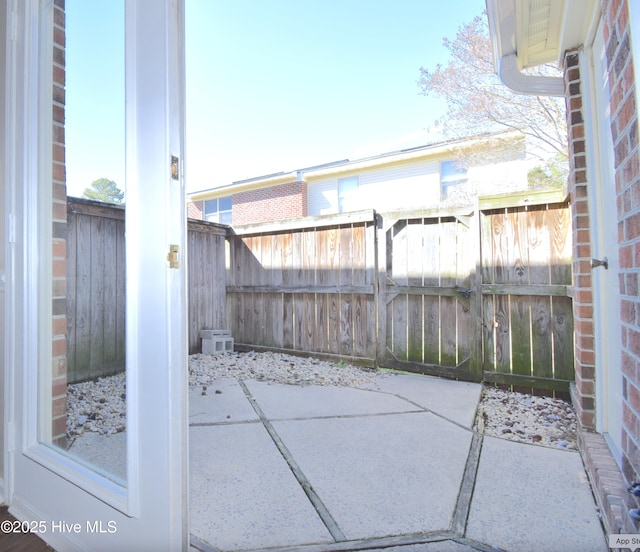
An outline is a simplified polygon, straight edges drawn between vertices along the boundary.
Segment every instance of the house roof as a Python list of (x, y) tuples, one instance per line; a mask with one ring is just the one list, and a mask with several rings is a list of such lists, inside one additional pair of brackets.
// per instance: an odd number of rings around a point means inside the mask
[(560, 67), (564, 52), (581, 46), (593, 30), (597, 0), (486, 0), (489, 29), (492, 41), (495, 67), (505, 84), (519, 92), (536, 94), (563, 95), (563, 83), (561, 77), (533, 77), (524, 75), (520, 72), (525, 69), (556, 61)]
[(373, 168), (400, 162), (424, 158), (441, 156), (463, 145), (469, 145), (501, 136), (518, 134), (513, 132), (501, 132), (478, 136), (424, 145), (416, 147), (389, 152), (355, 160), (345, 159), (298, 169), (286, 172), (279, 172), (237, 181), (221, 186), (194, 192), (188, 195), (190, 200), (195, 201), (228, 196), (236, 193), (298, 181), (306, 181), (346, 172)]

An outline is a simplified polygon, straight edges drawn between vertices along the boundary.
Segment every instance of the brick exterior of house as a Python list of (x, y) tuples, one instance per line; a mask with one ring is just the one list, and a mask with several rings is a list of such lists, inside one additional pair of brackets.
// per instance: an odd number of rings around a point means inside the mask
[(638, 295), (640, 260), (640, 152), (638, 145), (638, 119), (628, 6), (627, 0), (602, 0), (603, 28), (610, 87), (611, 127), (614, 149), (615, 186), (618, 216), (618, 235), (620, 266), (619, 281), (621, 303), (618, 307), (621, 316), (622, 354), (621, 358), (623, 403), (622, 468), (618, 466), (603, 436), (595, 432), (597, 405), (595, 390), (596, 378), (604, 375), (596, 373), (594, 328), (590, 230), (593, 223), (589, 217), (588, 196), (594, 185), (588, 182), (587, 164), (591, 161), (585, 153), (585, 118), (588, 114), (582, 98), (587, 85), (581, 73), (579, 63), (583, 50), (565, 53), (565, 83), (569, 137), (570, 173), (568, 188), (572, 212), (574, 239), (574, 289), (575, 385), (573, 399), (579, 422), (580, 447), (608, 533), (638, 533), (640, 525), (629, 516), (629, 509), (638, 507), (638, 502), (626, 490), (626, 486), (640, 478), (640, 381), (638, 377), (640, 362), (640, 299)]
[(578, 53), (570, 52), (565, 57), (565, 81), (567, 97), (567, 115), (570, 156), (570, 169), (568, 181), (568, 189), (571, 202), (572, 227), (574, 232), (573, 249), (573, 270), (574, 294), (573, 300), (574, 320), (575, 374), (576, 381), (574, 403), (580, 423), (585, 430), (595, 431), (595, 365), (593, 303), (590, 224), (588, 201), (588, 186), (586, 165), (585, 128), (583, 113), (583, 102)]
[(298, 181), (280, 185), (237, 193), (232, 196), (232, 220), (234, 225), (261, 223), (302, 217), (307, 216), (307, 182)]
[(187, 217), (198, 220), (204, 220), (204, 200), (198, 201), (187, 201)]
[[(638, 276), (640, 268), (640, 183), (638, 131), (638, 111), (636, 103), (636, 84), (631, 47), (631, 36), (628, 3), (622, 0), (603, 1), (604, 31), (610, 82), (611, 110), (615, 165), (615, 181), (618, 216), (618, 233), (620, 264), (619, 279), (621, 302), (622, 357), (621, 361), (623, 401), (622, 470), (627, 482), (638, 481), (640, 474), (640, 381), (638, 377), (640, 362), (640, 299), (638, 295)], [(623, 522), (628, 526), (627, 512), (625, 508)], [(639, 526), (637, 522), (631, 522), (635, 533)]]
[(64, 446), (66, 438), (67, 347), (67, 327), (66, 304), (67, 272), (66, 249), (67, 225), (67, 207), (65, 153), (65, 50), (66, 45), (65, 30), (65, 0), (55, 0), (54, 8), (53, 53), (53, 130), (52, 151), (53, 167), (52, 196), (53, 200), (52, 287), (52, 313), (53, 317), (52, 326), (53, 343), (52, 348), (52, 441)]

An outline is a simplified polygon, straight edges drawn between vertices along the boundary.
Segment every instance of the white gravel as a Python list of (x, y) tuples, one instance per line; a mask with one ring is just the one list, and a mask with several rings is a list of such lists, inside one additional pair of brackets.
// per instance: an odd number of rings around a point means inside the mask
[(488, 435), (516, 441), (572, 450), (577, 449), (577, 418), (571, 405), (564, 400), (506, 391), (491, 387), (485, 387), (478, 409), (475, 429)]
[(195, 354), (189, 357), (189, 385), (207, 385), (223, 377), (239, 377), (285, 384), (300, 385), (347, 386), (354, 387), (372, 383), (386, 376), (385, 372), (345, 364), (270, 352), (260, 352), (235, 353), (226, 352), (218, 355)]
[[(189, 357), (189, 386), (211, 385), (220, 378), (236, 377), (296, 385), (325, 385), (354, 387), (374, 385), (390, 373), (356, 366), (270, 352), (256, 353), (225, 352), (215, 355), (194, 354)], [(559, 399), (540, 397), (505, 391), (490, 387), (485, 387), (478, 409), (475, 429), (486, 434), (502, 438), (541, 445), (570, 449), (576, 449), (576, 418), (571, 405)], [(67, 435), (71, 440), (87, 431), (108, 435), (124, 431), (126, 426), (125, 409), (125, 382), (124, 373), (89, 382), (67, 385)]]
[(126, 426), (125, 379), (125, 374), (121, 373), (113, 376), (100, 378), (96, 380), (75, 384), (68, 384), (67, 389), (67, 437), (71, 439), (86, 432), (94, 432), (104, 434), (114, 434), (124, 431)]

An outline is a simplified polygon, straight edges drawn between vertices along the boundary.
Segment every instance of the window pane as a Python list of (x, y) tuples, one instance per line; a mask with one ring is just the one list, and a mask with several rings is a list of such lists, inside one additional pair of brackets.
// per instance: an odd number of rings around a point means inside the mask
[(218, 202), (217, 198), (212, 200), (206, 200), (205, 203), (205, 215), (216, 213), (218, 210)]
[(465, 167), (456, 162), (452, 161), (446, 161), (441, 163), (441, 179), (442, 183), (448, 183), (459, 182), (466, 179), (467, 175), (467, 171)]
[[(125, 224), (123, 207), (105, 206), (96, 211), (94, 206), (77, 201), (65, 221), (56, 222), (54, 229), (65, 225), (66, 247), (58, 248), (57, 267), (66, 262), (66, 270), (55, 275), (62, 280), (53, 283), (59, 297), (54, 297), (54, 322), (58, 328), (63, 324), (60, 339), (54, 340), (53, 405), (56, 416), (51, 439), (54, 444), (122, 485), (126, 483), (126, 316)], [(89, 3), (83, 0), (66, 0), (66, 18), (65, 94), (59, 108), (64, 110), (63, 158), (69, 194), (114, 203), (118, 200), (116, 191), (125, 191), (125, 62), (124, 57), (125, 1)]]
[(231, 225), (232, 223), (232, 212), (230, 211), (221, 211), (219, 215), (219, 222), (222, 224)]
[(219, 199), (219, 210), (222, 211), (227, 211), (232, 209), (232, 197), (225, 197)]

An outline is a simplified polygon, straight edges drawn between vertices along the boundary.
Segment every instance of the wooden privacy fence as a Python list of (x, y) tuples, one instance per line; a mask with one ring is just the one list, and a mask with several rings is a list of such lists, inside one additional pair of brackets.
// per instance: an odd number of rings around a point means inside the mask
[(319, 356), (331, 356), (374, 366), (376, 354), (376, 289), (375, 216), (373, 211), (326, 217), (313, 217), (297, 221), (235, 228), (230, 235), (230, 266), (227, 290), (227, 319), (236, 343), (247, 348), (265, 347), (293, 352), (307, 352)]
[[(118, 373), (125, 369), (125, 240), (124, 207), (68, 197), (67, 218), (68, 222), (67, 251), (67, 376), (69, 384)], [(189, 220), (187, 237), (189, 254), (189, 353), (200, 352), (199, 331), (203, 328), (220, 328), (224, 326), (226, 270), (224, 264), (226, 227), (204, 222)]]
[[(573, 378), (573, 325), (571, 291), (571, 232), (569, 211), (560, 194), (547, 192), (479, 199), (474, 207), (384, 214), (368, 211), (233, 228), (190, 220), (188, 226), (189, 353), (199, 352), (201, 329), (230, 329), (238, 349), (267, 349), (334, 359), (369, 366), (382, 366), (472, 381), (487, 381), (523, 387), (566, 391)], [(124, 209), (93, 202), (69, 200), (68, 275), (67, 279), (68, 371), (70, 383), (124, 370)]]
[(236, 228), (230, 230), (226, 318), (238, 348), (267, 349), (325, 357), (372, 366), (383, 366), (472, 381), (488, 381), (525, 387), (567, 391), (573, 376), (573, 325), (571, 297), (571, 235), (569, 210), (558, 193), (545, 192), (480, 199), (474, 208), (378, 214), (371, 211)]
[(123, 370), (125, 365), (125, 287), (124, 208), (92, 201), (69, 198), (67, 205), (67, 374), (68, 383), (72, 383), (114, 374)]

